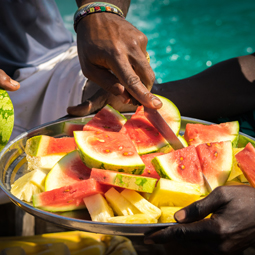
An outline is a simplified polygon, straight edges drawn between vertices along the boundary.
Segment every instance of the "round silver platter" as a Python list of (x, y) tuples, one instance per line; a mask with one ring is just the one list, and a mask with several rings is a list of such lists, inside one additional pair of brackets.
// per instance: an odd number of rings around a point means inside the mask
[[(139, 236), (148, 231), (159, 228), (164, 228), (168, 226), (176, 224), (176, 223), (137, 224), (125, 224), (109, 223), (95, 222), (91, 221), (88, 211), (86, 209), (68, 212), (54, 213), (38, 209), (33, 207), (32, 203), (27, 203), (18, 199), (10, 193), (11, 184), (20, 177), (27, 172), (27, 164), (25, 152), (25, 146), (27, 139), (28, 139), (36, 135), (47, 135), (55, 137), (61, 137), (69, 135), (65, 131), (67, 126), (74, 125), (78, 123), (85, 125), (94, 115), (90, 115), (82, 118), (63, 118), (59, 120), (47, 123), (22, 134), (17, 137), (6, 145), (0, 154), (0, 186), (14, 204), (20, 207), (27, 212), (46, 221), (71, 229), (111, 235)], [(212, 123), (192, 118), (182, 117), (180, 133), (182, 135), (183, 134), (187, 123), (213, 124)], [(248, 140), (255, 141), (253, 138), (242, 133), (240, 133), (240, 143), (244, 140), (242, 138), (248, 138)], [(131, 117), (133, 113), (124, 114), (127, 118)], [(243, 147), (245, 144), (239, 144), (239, 147)]]

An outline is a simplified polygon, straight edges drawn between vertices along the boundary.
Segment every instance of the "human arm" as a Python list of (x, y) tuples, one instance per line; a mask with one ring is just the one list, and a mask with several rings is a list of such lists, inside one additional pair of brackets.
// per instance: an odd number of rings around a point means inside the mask
[(20, 85), (18, 82), (10, 78), (4, 71), (0, 69), (0, 88), (4, 89), (8, 91), (15, 91), (19, 89)]
[[(174, 254), (213, 254), (217, 255), (226, 254), (238, 254), (242, 251), (255, 243), (255, 189), (248, 186), (238, 185), (240, 186), (222, 186), (217, 188), (205, 198), (194, 203), (184, 208), (180, 211), (176, 212), (175, 217), (179, 224), (174, 225), (156, 232), (145, 234), (145, 243), (150, 244), (166, 244), (166, 251), (170, 251)], [(212, 213), (211, 218), (205, 219), (203, 218)]]
[[(123, 103), (128, 103), (131, 95), (141, 103), (152, 108), (161, 108), (161, 102), (155, 96), (150, 93), (155, 77), (154, 73), (146, 58), (147, 37), (126, 20), (115, 14), (103, 12), (101, 13), (91, 14), (81, 19), (77, 26), (77, 43), (79, 59), (83, 73), (88, 79), (96, 83), (106, 91), (111, 93), (121, 99)], [(122, 0), (112, 0), (108, 2), (116, 5), (123, 11), (126, 16), (130, 1)], [(78, 7), (91, 1), (84, 0), (80, 1), (77, 0)], [(70, 114), (76, 115), (75, 108), (72, 108)]]
[(182, 116), (192, 117), (207, 120), (213, 120), (220, 117), (228, 117), (240, 114), (255, 109), (255, 102), (254, 98), (255, 94), (255, 54), (225, 60), (208, 68), (204, 71), (185, 79), (154, 85), (152, 91), (153, 93), (167, 97), (176, 104)]

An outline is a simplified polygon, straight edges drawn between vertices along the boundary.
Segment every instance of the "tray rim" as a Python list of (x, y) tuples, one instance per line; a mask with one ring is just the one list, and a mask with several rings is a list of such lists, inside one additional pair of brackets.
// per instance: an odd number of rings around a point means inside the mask
[[(20, 207), (25, 211), (34, 216), (50, 222), (54, 223), (63, 227), (70, 228), (74, 230), (79, 230), (83, 231), (94, 232), (92, 229), (94, 228), (96, 233), (124, 235), (129, 236), (144, 235), (144, 233), (153, 229), (155, 230), (177, 224), (178, 223), (162, 223), (140, 224), (109, 223), (101, 222), (94, 222), (90, 220), (86, 220), (68, 217), (45, 211), (34, 207), (30, 204), (23, 201), (17, 198), (13, 195), (10, 192), (5, 186), (2, 181), (2, 176), (0, 179), (0, 187), (3, 191), (9, 198), (14, 204)], [(92, 114), (84, 117), (75, 117), (71, 118), (67, 116), (60, 119), (43, 124), (29, 130), (21, 134), (9, 142), (7, 144), (0, 153), (0, 161), (9, 148), (14, 144), (26, 137), (28, 137), (33, 133), (41, 129), (57, 124), (68, 121), (70, 122), (79, 120), (80, 121), (86, 120), (93, 117), (96, 114)], [(204, 124), (215, 124), (211, 122), (189, 117), (181, 116), (181, 124), (180, 128), (182, 127), (182, 123), (185, 119), (186, 122), (194, 122)], [(238, 134), (248, 138), (252, 140), (255, 140), (254, 138), (241, 132)], [(129, 112), (127, 113), (123, 113), (124, 116), (131, 116), (134, 112)], [(67, 224), (62, 221), (71, 221), (72, 224)], [(87, 223), (88, 228), (85, 227)]]

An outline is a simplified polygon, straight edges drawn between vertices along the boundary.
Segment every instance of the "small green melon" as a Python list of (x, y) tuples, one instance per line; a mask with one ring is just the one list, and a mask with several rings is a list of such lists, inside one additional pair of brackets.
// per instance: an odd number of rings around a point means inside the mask
[(8, 142), (11, 136), (13, 130), (14, 122), (14, 110), (12, 102), (8, 94), (5, 90), (1, 89), (0, 90), (0, 137), (0, 151), (3, 149)]

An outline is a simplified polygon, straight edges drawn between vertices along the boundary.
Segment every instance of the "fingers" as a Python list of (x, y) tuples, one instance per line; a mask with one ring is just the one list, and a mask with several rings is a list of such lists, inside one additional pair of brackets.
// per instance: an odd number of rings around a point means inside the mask
[(0, 70), (0, 88), (10, 91), (15, 91), (19, 89), (20, 88), (20, 84), (16, 81), (12, 79), (2, 70)]
[[(111, 69), (118, 78), (120, 82), (130, 94), (142, 104), (150, 108), (158, 109), (162, 106), (162, 102), (155, 96), (151, 93), (149, 91), (152, 87), (154, 79), (154, 75), (155, 74), (151, 75), (152, 70), (144, 54), (143, 55), (143, 59), (136, 62), (134, 60), (130, 60), (132, 61), (135, 69), (134, 70), (129, 60), (126, 56), (120, 56), (113, 61), (110, 62), (109, 65)], [(147, 84), (148, 88), (144, 85)]]
[(216, 232), (219, 227), (213, 220), (209, 219), (205, 219), (197, 222), (186, 224), (177, 224), (158, 231), (151, 234), (150, 233), (145, 235), (144, 243), (149, 244), (153, 244), (151, 243), (160, 244), (165, 244), (170, 242), (181, 241), (201, 240), (209, 240), (215, 238), (216, 234)]
[(125, 89), (120, 83), (116, 76), (109, 71), (107, 69), (98, 67), (98, 66), (90, 64), (86, 66), (86, 74), (85, 74), (88, 79), (91, 80), (97, 84), (101, 87), (106, 91), (111, 93), (116, 96), (117, 96), (121, 99), (123, 103), (128, 103), (130, 99), (129, 95)]
[(226, 203), (225, 198), (222, 193), (222, 189), (221, 188), (217, 188), (205, 198), (195, 202), (184, 208), (175, 213), (175, 218), (177, 222), (184, 223), (192, 222), (197, 221), (203, 219), (211, 213), (215, 212), (218, 208)]
[(93, 96), (81, 104), (76, 106), (71, 106), (67, 108), (68, 115), (69, 114), (75, 116), (84, 116), (93, 113), (106, 105), (109, 94), (109, 92), (107, 92), (102, 89), (100, 89), (100, 90), (93, 95)]

